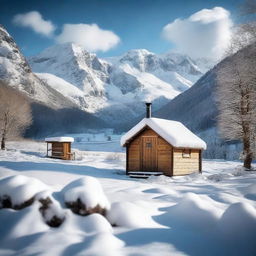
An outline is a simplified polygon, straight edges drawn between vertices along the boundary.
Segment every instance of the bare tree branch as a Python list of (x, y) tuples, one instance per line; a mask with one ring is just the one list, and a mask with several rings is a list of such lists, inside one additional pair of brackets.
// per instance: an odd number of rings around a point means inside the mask
[(7, 86), (2, 82), (0, 80), (0, 131), (1, 149), (5, 149), (5, 144), (6, 140), (20, 136), (24, 131), (32, 122), (32, 118), (30, 106), (29, 102), (27, 98), (8, 86)]

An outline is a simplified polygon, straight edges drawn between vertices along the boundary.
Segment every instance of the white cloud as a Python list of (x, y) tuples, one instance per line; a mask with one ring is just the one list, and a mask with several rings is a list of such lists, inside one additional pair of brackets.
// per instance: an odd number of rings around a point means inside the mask
[(48, 21), (43, 19), (41, 14), (37, 11), (33, 11), (22, 14), (18, 14), (14, 16), (13, 20), (14, 24), (24, 27), (28, 27), (32, 29), (37, 33), (50, 37), (53, 33), (55, 29), (55, 27), (51, 21)]
[(97, 24), (64, 24), (63, 29), (61, 34), (56, 37), (56, 41), (59, 43), (71, 42), (80, 44), (87, 50), (91, 52), (102, 51), (104, 52), (114, 47), (120, 42), (120, 39), (114, 32), (107, 30), (100, 29)]
[(208, 57), (216, 59), (220, 58), (223, 54), (230, 41), (231, 35), (232, 22), (229, 11), (221, 7), (216, 7), (212, 9), (204, 9), (192, 15), (186, 19), (177, 19), (173, 22), (166, 25), (163, 29), (162, 33), (165, 39), (175, 44), (178, 51), (185, 53), (195, 58)]

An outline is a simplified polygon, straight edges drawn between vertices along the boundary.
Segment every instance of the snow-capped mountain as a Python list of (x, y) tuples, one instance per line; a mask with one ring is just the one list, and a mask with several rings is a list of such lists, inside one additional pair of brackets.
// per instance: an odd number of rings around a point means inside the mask
[(40, 102), (44, 103), (51, 107), (57, 108), (64, 107), (73, 107), (74, 103), (60, 93), (49, 86), (38, 78), (31, 70), (26, 60), (20, 51), (18, 47), (13, 39), (4, 28), (0, 24), (0, 79), (7, 83), (9, 85), (15, 88), (24, 93), (34, 100)]
[(74, 85), (86, 94), (97, 96), (101, 96), (104, 91), (104, 83), (108, 83), (108, 77), (105, 75), (108, 74), (108, 70), (109, 66), (104, 64), (97, 58), (95, 54), (91, 54), (76, 44), (66, 43), (67, 44), (58, 45), (48, 48), (38, 55), (34, 57), (28, 58), (34, 72), (41, 73), (50, 73), (61, 78)]
[(124, 119), (128, 120), (141, 114), (144, 110), (144, 101), (150, 101), (154, 102), (154, 107), (157, 109), (182, 92), (189, 88), (203, 73), (193, 60), (187, 56), (175, 53), (168, 53), (164, 55), (157, 55), (148, 51), (143, 49), (137, 50), (132, 50), (119, 57), (100, 59), (94, 54), (88, 52), (78, 45), (70, 43), (60, 45), (56, 45), (45, 50), (37, 56), (29, 58), (29, 62), (34, 72), (44, 81), (85, 110), (93, 113), (107, 121), (111, 120), (114, 123), (122, 122)]

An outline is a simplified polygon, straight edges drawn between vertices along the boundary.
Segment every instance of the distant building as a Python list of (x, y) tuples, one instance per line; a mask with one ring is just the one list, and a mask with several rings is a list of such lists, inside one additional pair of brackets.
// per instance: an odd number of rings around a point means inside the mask
[(47, 157), (56, 158), (66, 160), (73, 160), (75, 157), (74, 153), (71, 152), (71, 143), (74, 142), (74, 138), (70, 137), (52, 137), (50, 138), (45, 138), (45, 142), (47, 143)]
[(147, 176), (153, 174), (163, 174), (167, 176), (184, 175), (202, 171), (202, 150), (206, 150), (206, 143), (187, 128), (180, 122), (156, 118), (151, 118), (151, 104), (147, 102), (147, 116), (124, 135), (121, 139), (121, 145), (126, 147), (126, 174), (135, 177)]

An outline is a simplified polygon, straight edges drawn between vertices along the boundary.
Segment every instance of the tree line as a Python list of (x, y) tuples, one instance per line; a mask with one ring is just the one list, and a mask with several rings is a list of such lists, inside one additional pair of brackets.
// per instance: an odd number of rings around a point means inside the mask
[(22, 136), (27, 127), (32, 123), (32, 117), (30, 103), (29, 99), (25, 96), (20, 93), (9, 86), (0, 81), (0, 134), (1, 148), (3, 151), (6, 147), (6, 143), (7, 139), (13, 139)]

